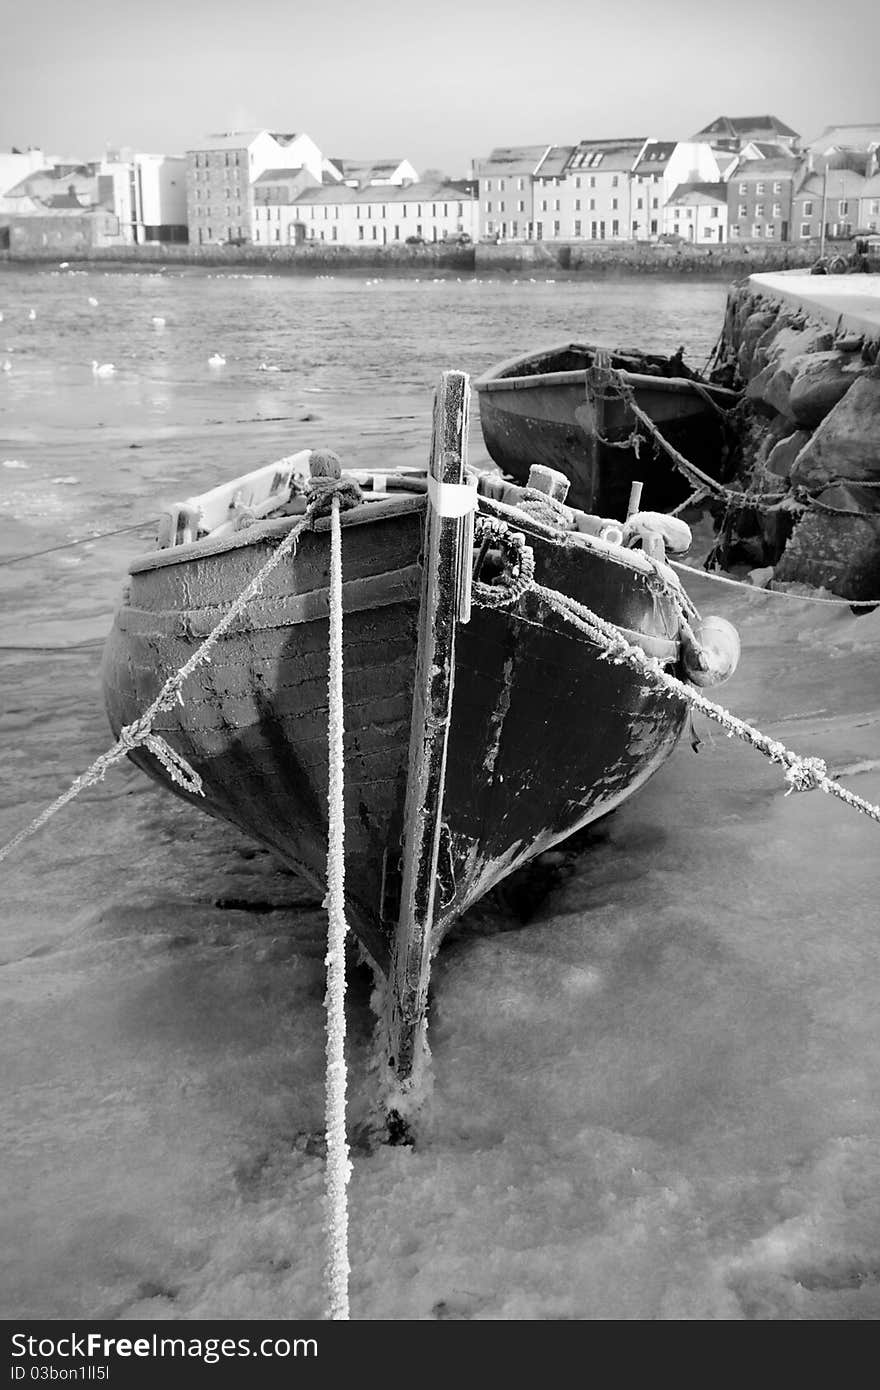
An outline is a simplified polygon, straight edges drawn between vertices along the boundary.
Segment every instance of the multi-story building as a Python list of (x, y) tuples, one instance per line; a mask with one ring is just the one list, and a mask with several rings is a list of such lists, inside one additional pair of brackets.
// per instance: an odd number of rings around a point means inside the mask
[(728, 220), (727, 187), (722, 181), (711, 182), (689, 181), (678, 186), (667, 201), (663, 211), (664, 234), (682, 237), (685, 241), (697, 244), (722, 244), (727, 240)]
[(633, 219), (632, 173), (638, 165), (649, 142), (644, 137), (581, 141), (572, 152), (565, 168), (565, 183), (571, 202), (569, 237), (597, 240), (618, 240), (631, 238)]
[(535, 218), (534, 203), (534, 181), (543, 163), (554, 147), (548, 144), (526, 146), (496, 147), (487, 158), (474, 161), (474, 172), (477, 183), (479, 212), (478, 235), (480, 239), (525, 240), (532, 236)]
[(880, 172), (875, 172), (866, 179), (859, 198), (858, 231), (880, 232)]
[(820, 172), (810, 172), (807, 166), (795, 188), (793, 202), (794, 240), (848, 240), (860, 226), (862, 201), (868, 181), (859, 170), (848, 167), (827, 166)]
[(263, 130), (209, 135), (200, 147), (187, 151), (187, 194), (189, 239), (194, 245), (249, 240), (253, 221), (253, 185), (265, 170), (307, 170), (318, 184), (328, 164), (313, 141), (305, 134), (281, 134)]
[(126, 150), (108, 154), (96, 167), (104, 192), (101, 202), (113, 207), (126, 241), (137, 243), (183, 242), (187, 240), (187, 163), (185, 157), (134, 153)]
[(748, 159), (740, 162), (729, 178), (726, 195), (729, 236), (731, 241), (773, 240), (783, 242), (790, 240), (793, 220), (792, 202), (795, 185), (801, 165), (797, 158), (778, 157), (771, 158)]
[[(717, 157), (707, 142), (676, 142), (648, 140), (631, 172), (630, 204), (631, 208), (631, 237), (638, 240), (656, 240), (661, 233), (668, 230), (664, 210), (675, 192), (683, 186), (716, 184), (720, 177)], [(703, 207), (702, 202), (698, 200), (694, 206)]]
[(399, 186), (416, 182), (419, 176), (413, 165), (406, 159), (355, 160), (334, 158), (331, 162), (334, 170), (338, 170), (341, 180), (349, 186), (360, 188), (374, 185)]
[(257, 225), (255, 239), (259, 244), (277, 244), (285, 240), (278, 228), (288, 225), (287, 241), (320, 241), (349, 246), (380, 246), (404, 243), (413, 237), (432, 243), (454, 240), (463, 235), (477, 239), (478, 221), (476, 186), (473, 182), (432, 180), (404, 184), (374, 184), (359, 188), (340, 183), (304, 189), (278, 217), (271, 205), (265, 209), (266, 216)]

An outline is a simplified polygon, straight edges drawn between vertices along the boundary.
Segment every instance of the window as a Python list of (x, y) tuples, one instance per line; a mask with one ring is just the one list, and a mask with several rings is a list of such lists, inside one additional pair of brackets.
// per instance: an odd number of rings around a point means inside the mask
[(492, 180), (487, 178), (486, 183), (486, 192), (492, 192)]
[(612, 210), (618, 210), (618, 198), (613, 198), (611, 202)]
[(573, 234), (575, 238), (580, 238), (582, 234), (581, 230), (582, 226), (581, 220), (575, 220), (573, 226)]
[(485, 208), (486, 213), (491, 214), (493, 210), (492, 201), (486, 201)]
[(756, 195), (763, 195), (764, 191), (764, 182), (757, 182), (755, 189)]
[(747, 204), (741, 203), (738, 206), (737, 216), (740, 218), (745, 218), (747, 215)]
[(742, 196), (746, 195), (748, 190), (746, 183), (741, 182), (738, 186), (738, 191), (741, 197)]
[(576, 199), (574, 203), (574, 210), (579, 211), (581, 210), (581, 199)]
[(535, 235), (537, 240), (543, 239), (543, 223), (539, 221), (535, 225)]
[(781, 218), (782, 214), (781, 205), (780, 203), (773, 203), (772, 214), (774, 218)]
[(579, 175), (575, 177), (575, 187), (580, 190), (581, 187), (581, 176)]
[(774, 238), (775, 234), (775, 224), (771, 222), (766, 225), (765, 232), (765, 238), (770, 239)]
[(561, 225), (560, 221), (556, 220), (553, 223), (553, 234), (554, 238), (558, 238), (560, 234)]
[(764, 204), (756, 204), (755, 211), (755, 216), (758, 218), (763, 218), (764, 214)]
[(612, 236), (616, 238), (619, 234), (619, 222), (617, 218), (612, 221)]
[(520, 177), (517, 180), (517, 189), (521, 191), (524, 189), (524, 179)]
[(548, 209), (548, 203), (546, 199), (541, 200), (541, 211), (545, 213)]
[(358, 239), (362, 241), (364, 238), (364, 228), (362, 224), (358, 226)]
[(499, 191), (505, 191), (506, 185), (506, 179), (499, 179)]
[(592, 174), (589, 178), (589, 188), (596, 188), (596, 178)]
[(640, 196), (636, 201), (636, 206), (639, 211), (643, 208), (643, 200)]
[(869, 211), (871, 215), (875, 215), (880, 213), (880, 200), (872, 200), (869, 206)]
[(720, 211), (721, 211), (719, 207), (712, 207), (710, 216), (715, 219), (717, 219), (720, 217)]
[(553, 202), (553, 207), (554, 211), (560, 211), (560, 199), (556, 198)]
[(589, 201), (589, 211), (595, 211), (596, 207), (596, 199), (592, 197)]
[(693, 220), (693, 209), (689, 207), (685, 210), (685, 215), (688, 220)]
[(375, 242), (378, 238), (378, 227), (374, 224), (371, 229), (372, 238)]
[(814, 208), (812, 200), (806, 200), (803, 205), (803, 215), (810, 218), (813, 214)]
[(523, 200), (519, 200), (517, 203), (517, 211), (521, 213), (525, 212), (525, 204)]
[(811, 235), (811, 223), (807, 222), (801, 222), (800, 234), (801, 238), (809, 238)]
[(840, 215), (844, 215), (848, 214), (848, 200), (840, 200), (838, 203), (838, 211)]
[(619, 180), (617, 174), (613, 175), (611, 182), (612, 187), (618, 187)]
[(591, 239), (597, 239), (597, 233), (598, 225), (596, 221), (591, 221)]
[(752, 227), (752, 237), (755, 239), (760, 239), (762, 230), (762, 224), (758, 223), (754, 223)]
[(781, 182), (777, 181), (772, 184), (772, 191), (774, 194), (778, 194), (782, 192), (782, 187)]
[(650, 224), (650, 232), (652, 235), (657, 234), (658, 228), (658, 224), (657, 220), (652, 220)]

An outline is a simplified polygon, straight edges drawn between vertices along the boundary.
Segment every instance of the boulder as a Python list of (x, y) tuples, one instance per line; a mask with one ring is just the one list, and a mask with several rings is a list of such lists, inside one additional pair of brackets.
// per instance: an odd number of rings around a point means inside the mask
[(791, 467), (791, 481), (811, 488), (844, 478), (859, 481), (880, 481), (880, 370), (873, 368), (869, 373), (856, 376), (847, 387), (846, 392), (825, 418), (799, 452)]
[(809, 432), (802, 430), (798, 430), (775, 442), (766, 458), (765, 465), (767, 471), (781, 478), (786, 479), (790, 477), (792, 467), (798, 455), (811, 438)]
[(748, 381), (753, 373), (752, 369), (754, 353), (759, 339), (776, 320), (777, 312), (769, 309), (761, 309), (750, 313), (742, 328), (737, 358), (738, 371), (742, 380)]
[(774, 572), (774, 581), (799, 582), (826, 589), (839, 596), (853, 600), (870, 599), (880, 595), (880, 515), (854, 516), (811, 510), (797, 523)]
[(794, 376), (788, 395), (788, 413), (797, 425), (814, 429), (846, 394), (855, 381), (866, 369), (860, 359), (840, 354), (832, 350), (807, 354), (793, 360)]

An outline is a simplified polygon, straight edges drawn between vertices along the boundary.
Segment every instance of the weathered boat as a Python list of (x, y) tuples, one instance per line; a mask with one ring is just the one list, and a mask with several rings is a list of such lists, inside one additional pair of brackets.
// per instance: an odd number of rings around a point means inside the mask
[[(567, 509), (557, 497), (559, 475), (537, 493), (465, 468), (470, 384), (462, 373), (446, 373), (438, 390), (430, 467), (422, 475), (343, 473), (339, 488), (360, 482), (362, 500), (341, 514), (345, 805), (344, 809), (346, 920), (386, 985), (388, 1061), (405, 1084), (421, 1048), (431, 957), (451, 922), (522, 863), (614, 808), (640, 788), (671, 754), (685, 723), (686, 709), (626, 664), (603, 659), (603, 649), (541, 596), (551, 591), (600, 615), (669, 671), (687, 670), (679, 582), (660, 556), (649, 516), (620, 523)], [(143, 771), (189, 801), (271, 847), (285, 863), (322, 890), (328, 864), (328, 621), (331, 520), (310, 514), (296, 551), (271, 571), (170, 705), (154, 716), (151, 729), (201, 780), (203, 796), (185, 787), (143, 741), (128, 754)], [(134, 727), (173, 674), (189, 661), (310, 510), (308, 475), (324, 468), (327, 460), (307, 450), (175, 507), (164, 520), (157, 548), (136, 561), (103, 656), (103, 686), (113, 732)]]
[(740, 398), (737, 392), (706, 381), (685, 366), (680, 353), (670, 357), (632, 351), (608, 351), (579, 342), (563, 342), (502, 361), (475, 379), (483, 437), (489, 454), (505, 474), (524, 483), (532, 463), (559, 470), (571, 480), (571, 505), (612, 515), (621, 513), (633, 481), (642, 480), (644, 507), (664, 511), (683, 501), (694, 487), (655, 443), (629, 406), (633, 402), (678, 453), (717, 481), (723, 478), (729, 441), (724, 413)]

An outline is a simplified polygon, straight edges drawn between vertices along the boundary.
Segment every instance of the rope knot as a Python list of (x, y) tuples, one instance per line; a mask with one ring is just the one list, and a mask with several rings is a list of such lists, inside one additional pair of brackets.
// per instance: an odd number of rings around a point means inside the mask
[(503, 555), (504, 567), (494, 583), (480, 582), (478, 578), (474, 578), (472, 590), (474, 602), (479, 606), (494, 608), (512, 607), (533, 586), (535, 563), (533, 549), (527, 544), (523, 533), (510, 530), (506, 523), (494, 519), (478, 518), (475, 527), (475, 538), (480, 541), (493, 539), (498, 542)]
[(313, 476), (306, 485), (306, 494), (308, 499), (310, 514), (313, 520), (319, 516), (331, 514), (333, 498), (338, 496), (340, 511), (351, 509), (363, 501), (362, 489), (353, 478), (343, 477)]
[(797, 757), (785, 774), (785, 779), (789, 786), (785, 796), (797, 791), (807, 791), (820, 787), (827, 778), (827, 765), (823, 759), (816, 757)]

